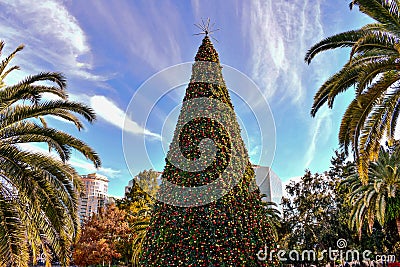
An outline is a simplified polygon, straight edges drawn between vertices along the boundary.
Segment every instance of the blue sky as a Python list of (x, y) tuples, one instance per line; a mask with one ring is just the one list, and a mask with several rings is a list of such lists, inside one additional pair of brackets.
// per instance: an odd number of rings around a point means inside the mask
[[(337, 147), (337, 134), (341, 116), (353, 93), (349, 92), (336, 101), (333, 110), (322, 108), (314, 119), (309, 114), (313, 96), (321, 83), (342, 65), (348, 57), (347, 51), (336, 51), (320, 54), (308, 67), (303, 59), (306, 52), (314, 43), (332, 34), (360, 27), (370, 21), (356, 9), (350, 12), (347, 1), (312, 0), (274, 1), (270, 0), (238, 1), (162, 1), (48, 0), (38, 1), (33, 5), (29, 0), (1, 0), (0, 5), (0, 38), (6, 42), (4, 54), (10, 53), (18, 44), (25, 43), (25, 48), (14, 61), (23, 69), (6, 80), (11, 84), (27, 75), (43, 71), (62, 71), (68, 79), (68, 90), (72, 99), (87, 103), (97, 112), (98, 120), (94, 125), (88, 125), (84, 131), (78, 132), (70, 125), (51, 119), (51, 125), (67, 130), (89, 143), (102, 156), (103, 168), (95, 170), (87, 160), (74, 153), (70, 163), (76, 167), (81, 174), (97, 171), (109, 177), (109, 194), (122, 196), (124, 188), (131, 176), (125, 161), (122, 146), (122, 129), (124, 125), (125, 112), (132, 97), (141, 85), (154, 74), (168, 67), (193, 60), (203, 37), (192, 35), (200, 31), (193, 24), (209, 17), (219, 30), (213, 35), (218, 41), (213, 43), (219, 54), (221, 62), (242, 72), (253, 80), (267, 99), (274, 118), (276, 130), (276, 149), (272, 167), (284, 182), (303, 173), (307, 167), (313, 172), (320, 172), (327, 169), (334, 151)], [(166, 127), (163, 135), (158, 121), (141, 122), (141, 108), (129, 110), (128, 118), (130, 127), (124, 136), (132, 141), (131, 152), (143, 143), (143, 132), (151, 146), (158, 145), (150, 143), (160, 135), (166, 137), (171, 136), (173, 127)], [(239, 98), (232, 97), (242, 122), (242, 128), (248, 128), (246, 140), (250, 154), (256, 156), (260, 148), (252, 130), (252, 122)], [(180, 104), (185, 87), (180, 87), (167, 96), (157, 108), (162, 111), (156, 114), (159, 120), (166, 120), (172, 108), (171, 103)], [(145, 155), (137, 152), (130, 161), (132, 174), (150, 168), (143, 159)], [(154, 167), (161, 171), (164, 163), (159, 149), (154, 148)], [(168, 125), (173, 125), (173, 115)], [(144, 97), (151, 97), (151, 90)]]

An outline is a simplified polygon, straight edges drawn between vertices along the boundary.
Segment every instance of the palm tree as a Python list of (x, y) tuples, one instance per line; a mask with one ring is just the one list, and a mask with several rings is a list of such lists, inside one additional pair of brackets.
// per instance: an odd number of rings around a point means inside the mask
[(125, 259), (130, 260), (133, 266), (139, 266), (139, 258), (142, 252), (142, 248), (143, 242), (147, 233), (147, 229), (150, 224), (151, 216), (158, 188), (157, 179), (159, 174), (153, 170), (144, 170), (132, 179), (133, 184), (129, 191), (126, 193), (124, 198), (116, 201), (117, 207), (126, 212), (126, 220), (130, 227), (131, 231), (129, 234), (126, 250)]
[[(278, 228), (281, 227), (281, 212), (277, 209), (278, 205), (274, 202), (266, 201), (262, 201), (260, 205), (264, 208), (263, 212), (266, 217), (269, 224), (271, 228), (271, 230), (275, 238), (275, 240), (278, 240)], [(262, 193), (261, 198), (263, 199), (267, 197), (267, 195)]]
[[(158, 173), (152, 170), (140, 172), (133, 180), (133, 184), (130, 190), (122, 200), (118, 200), (117, 203), (118, 207), (126, 211), (127, 215), (126, 219), (131, 227), (132, 230), (130, 238), (130, 249), (129, 253), (131, 262), (133, 266), (139, 266), (139, 259), (142, 252), (142, 248), (143, 242), (147, 233), (148, 226), (149, 228), (151, 216), (158, 187), (156, 179), (158, 175)], [(145, 179), (150, 178), (152, 179)]]
[(139, 259), (142, 252), (142, 249), (143, 243), (147, 233), (147, 230), (150, 224), (152, 205), (145, 205), (140, 208), (140, 209), (135, 215), (135, 222), (133, 223), (133, 227), (132, 231), (133, 235), (132, 244), (132, 256), (131, 261), (134, 267), (135, 266), (139, 266)]
[(349, 219), (349, 224), (351, 228), (356, 228), (361, 236), (363, 224), (367, 222), (369, 231), (372, 232), (373, 227), (375, 220), (382, 226), (390, 220), (395, 219), (397, 225), (399, 236), (400, 234), (400, 149), (398, 148), (393, 151), (389, 151), (381, 147), (377, 161), (370, 164), (369, 171), (369, 179), (367, 184), (362, 184), (357, 174), (350, 175), (342, 182), (340, 186), (348, 189), (347, 200), (351, 207), (351, 211)]
[(352, 0), (350, 7), (358, 6), (360, 11), (376, 21), (361, 28), (337, 34), (327, 38), (311, 47), (305, 57), (305, 62), (310, 63), (317, 54), (327, 50), (345, 47), (351, 48), (349, 60), (341, 69), (327, 80), (319, 89), (315, 95), (311, 115), (315, 116), (318, 110), (327, 103), (328, 107), (332, 108), (336, 96), (354, 86), (355, 90), (355, 98), (349, 105), (342, 119), (339, 134), (339, 142), (348, 156), (348, 147), (351, 147), (355, 157), (360, 178), (366, 184), (368, 177), (368, 166), (371, 161), (377, 160), (379, 152), (380, 141), (385, 135), (391, 143), (394, 139), (394, 135), (400, 110), (400, 86), (399, 82), (400, 74), (400, 16), (399, 9), (400, 1), (396, 0), (391, 1), (383, 0)]
[[(72, 149), (79, 151), (97, 167), (101, 165), (98, 155), (86, 144), (80, 140), (60, 130), (48, 127), (45, 118), (49, 115), (71, 122), (79, 129), (83, 128), (82, 122), (76, 115), (80, 115), (90, 122), (95, 120), (94, 111), (83, 104), (69, 101), (66, 91), (66, 80), (60, 73), (44, 72), (27, 77), (23, 80), (13, 85), (6, 85), (4, 81), (8, 75), (19, 68), (18, 66), (8, 66), (12, 59), (24, 46), (19, 46), (16, 50), (2, 60), (0, 66), (0, 266), (28, 266), (30, 255), (35, 260), (39, 253), (45, 253), (47, 259), (51, 259), (52, 255), (56, 256), (65, 264), (69, 263), (70, 247), (79, 234), (79, 220), (77, 211), (78, 199), (81, 184), (79, 175), (72, 166), (67, 163), (70, 157)], [(56, 154), (34, 152), (26, 149), (25, 143), (44, 143)], [(58, 96), (58, 100), (44, 100), (44, 95)], [(0, 42), (0, 53), (4, 46), (4, 42)]]

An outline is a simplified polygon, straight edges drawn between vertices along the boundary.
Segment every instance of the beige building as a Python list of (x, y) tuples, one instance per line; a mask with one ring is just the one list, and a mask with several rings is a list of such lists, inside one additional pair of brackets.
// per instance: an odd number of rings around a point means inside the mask
[(81, 176), (84, 186), (85, 191), (83, 193), (80, 198), (80, 204), (79, 209), (81, 221), (82, 220), (89, 217), (94, 213), (97, 214), (100, 208), (105, 206), (108, 202), (108, 183), (109, 181), (106, 176), (101, 175), (96, 173), (90, 174)]

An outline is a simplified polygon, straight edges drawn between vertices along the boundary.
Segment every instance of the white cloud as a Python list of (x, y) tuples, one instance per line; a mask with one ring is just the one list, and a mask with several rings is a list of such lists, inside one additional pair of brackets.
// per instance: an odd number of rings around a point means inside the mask
[(151, 132), (150, 130), (146, 129), (133, 120), (115, 103), (106, 97), (102, 95), (97, 95), (89, 96), (81, 94), (79, 95), (70, 94), (70, 99), (76, 101), (83, 102), (89, 105), (95, 111), (96, 115), (105, 121), (129, 133), (136, 135), (146, 135), (157, 139), (161, 139), (161, 136), (159, 134)]
[[(16, 61), (25, 69), (37, 72), (37, 65), (46, 62), (68, 75), (73, 75), (81, 78), (93, 80), (104, 80), (105, 78), (91, 73), (90, 50), (86, 35), (76, 19), (60, 1), (56, 0), (50, 0), (36, 1), (34, 5), (30, 0), (5, 0), (0, 4), (0, 8), (8, 15), (0, 15), (0, 30), (3, 34), (2, 36), (11, 49), (21, 43), (25, 43), (24, 57), (17, 58)], [(84, 57), (86, 61), (82, 60)]]
[(92, 173), (96, 172), (104, 175), (108, 177), (109, 178), (114, 178), (118, 176), (121, 172), (120, 170), (116, 170), (109, 167), (101, 167), (97, 169), (94, 166), (91, 162), (84, 160), (72, 157), (69, 163), (76, 168), (80, 169), (82, 174)]
[(200, 4), (199, 0), (191, 0), (191, 5), (193, 10), (193, 14), (194, 13), (196, 17), (200, 17), (200, 8), (201, 4)]
[(145, 135), (154, 137), (161, 140), (161, 136), (148, 130), (141, 126), (130, 118), (126, 116), (124, 111), (120, 109), (117, 105), (104, 96), (96, 95), (91, 97), (90, 98), (90, 105), (95, 111), (97, 115), (109, 123), (130, 133), (137, 135)]
[(79, 26), (77, 21), (60, 2), (52, 0), (45, 0), (36, 2), (33, 6), (29, 0), (5, 0), (2, 2), (8, 6), (8, 10), (12, 12), (13, 18), (20, 24), (24, 24), (31, 34), (38, 34), (42, 36), (48, 36), (55, 40), (65, 42), (72, 51), (71, 52), (76, 56), (89, 51), (89, 49), (84, 32)]
[(311, 75), (306, 68), (303, 58), (308, 48), (317, 40), (321, 39), (323, 33), (320, 18), (320, 1), (305, 1), (301, 0), (289, 1), (270, 1), (259, 0), (257, 1), (251, 1), (250, 7), (244, 6), (244, 17), (247, 21), (248, 25), (243, 27), (244, 33), (248, 38), (252, 55), (250, 64), (252, 77), (264, 91), (266, 97), (270, 99), (277, 96), (282, 99), (288, 98), (294, 103), (302, 103), (306, 97), (306, 90), (303, 79), (307, 75)]

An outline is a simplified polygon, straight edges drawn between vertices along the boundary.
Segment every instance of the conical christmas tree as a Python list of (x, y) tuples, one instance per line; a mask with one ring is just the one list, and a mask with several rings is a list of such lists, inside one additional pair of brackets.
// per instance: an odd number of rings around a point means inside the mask
[(274, 249), (274, 240), (262, 205), (259, 189), (255, 190), (255, 175), (247, 154), (227, 88), (223, 79), (218, 54), (206, 34), (196, 55), (192, 70), (192, 76), (185, 95), (172, 142), (169, 149), (162, 177), (162, 182), (150, 225), (143, 246), (143, 251), (140, 260), (140, 266), (250, 266), (276, 266), (277, 262), (269, 260), (269, 254), (264, 261), (259, 259), (259, 250), (270, 252)]

